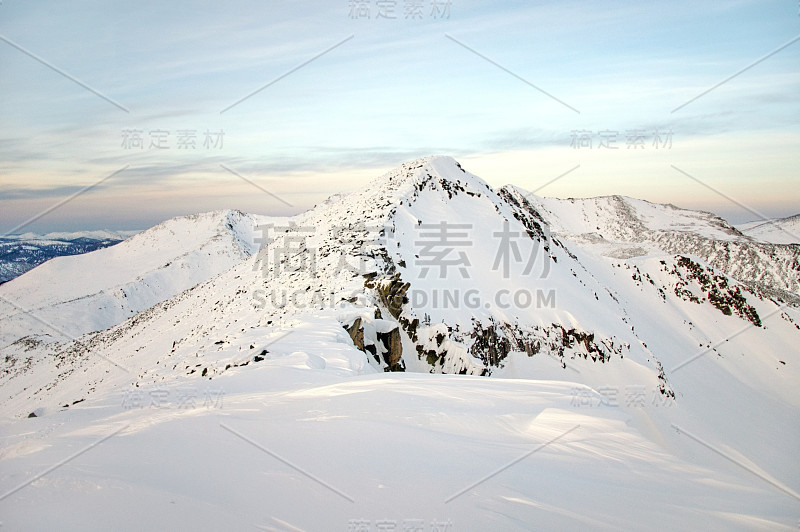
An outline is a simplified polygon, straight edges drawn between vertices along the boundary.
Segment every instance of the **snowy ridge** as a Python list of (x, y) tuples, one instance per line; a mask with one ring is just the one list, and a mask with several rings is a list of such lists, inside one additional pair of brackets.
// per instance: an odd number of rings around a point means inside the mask
[(715, 215), (618, 196), (584, 199), (571, 199), (543, 198), (516, 189), (527, 197), (552, 227), (555, 233), (570, 241), (607, 256), (623, 258), (646, 255), (655, 252), (695, 255), (742, 282), (752, 283), (762, 288), (800, 293), (800, 246), (773, 244), (754, 240)]
[(750, 237), (760, 241), (776, 244), (800, 244), (800, 214), (789, 217), (769, 220), (759, 220), (742, 224), (736, 226), (739, 231)]
[[(231, 265), (101, 331), (70, 341), (30, 336), (3, 348), (0, 404), (6, 414), (2, 485), (13, 487), (56, 456), (56, 445), (84, 446), (125, 426), (118, 435), (92, 450), (90, 471), (67, 469), (14, 495), (11, 522), (44, 525), (46, 512), (32, 510), (65, 505), (124, 530), (134, 525), (114, 518), (129, 499), (148, 501), (153, 526), (245, 527), (344, 530), (353, 518), (455, 520), (457, 530), (526, 530), (532, 527), (644, 529), (671, 524), (681, 528), (785, 528), (794, 526), (800, 507), (800, 465), (793, 459), (800, 437), (800, 398), (796, 384), (800, 378), (800, 312), (791, 295), (764, 286), (794, 286), (779, 266), (769, 271), (773, 281), (752, 279), (768, 253), (789, 253), (791, 248), (755, 243), (714, 216), (614, 196), (569, 206), (509, 187), (496, 191), (447, 156), (409, 162), (352, 194), (333, 198), (291, 219), (264, 219), (238, 213), (213, 214), (165, 225), (106, 265), (165, 249), (165, 242), (182, 241), (185, 270), (205, 260)], [(751, 263), (723, 268), (705, 247), (748, 250)], [(442, 256), (425, 234), (439, 232), (448, 225), (450, 251)], [(299, 471), (270, 460), (277, 454), (336, 488), (328, 489)], [(208, 471), (231, 492), (206, 489)], [(483, 484), (473, 482), (515, 460), (514, 465)], [(197, 232), (195, 225), (207, 228), (192, 244), (176, 235)], [(118, 456), (133, 457), (134, 472)], [(71, 495), (97, 492), (96, 499)], [(196, 394), (187, 408), (186, 390)]]
[[(136, 235), (116, 246), (73, 257), (57, 257), (43, 264), (19, 278), (0, 286), (0, 321), (2, 328), (0, 347), (27, 335), (43, 335), (63, 342), (64, 335), (75, 336), (106, 329), (145, 309), (228, 269), (254, 252), (252, 232), (257, 218), (235, 211), (224, 211), (174, 218)], [(26, 311), (34, 312), (36, 317), (30, 316)]]
[[(549, 222), (556, 233), (576, 235), (592, 232), (617, 239), (630, 239), (643, 230), (652, 231), (676, 231), (693, 233), (703, 237), (721, 240), (739, 240), (743, 235), (723, 219), (711, 213), (682, 209), (669, 204), (658, 204), (623, 196), (610, 196), (582, 199), (562, 199), (533, 196), (531, 199), (546, 213), (550, 214)], [(523, 193), (522, 189), (515, 189)]]

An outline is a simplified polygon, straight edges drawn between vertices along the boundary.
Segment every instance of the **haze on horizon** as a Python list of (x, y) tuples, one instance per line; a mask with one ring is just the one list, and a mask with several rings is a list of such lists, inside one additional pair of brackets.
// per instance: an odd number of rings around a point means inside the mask
[(0, 231), (7, 232), (45, 210), (61, 205), (16, 232), (101, 229), (142, 229), (177, 215), (231, 208), (262, 214), (295, 214), (336, 193), (354, 190), (405, 161), (432, 154), (448, 154), (495, 187), (510, 183), (544, 196), (583, 197), (617, 194), (717, 213), (733, 223), (800, 213), (799, 159), (800, 16), (798, 4), (748, 1), (652, 3), (620, 2), (612, 9), (602, 2), (489, 3), (462, 0), (390, 1), (174, 3), (107, 4), (96, 0), (70, 3), (5, 0), (0, 6), (0, 126)]

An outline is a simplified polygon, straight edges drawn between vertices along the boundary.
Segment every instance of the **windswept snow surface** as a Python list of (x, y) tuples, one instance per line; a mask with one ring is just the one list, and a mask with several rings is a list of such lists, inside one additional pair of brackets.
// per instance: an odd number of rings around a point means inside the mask
[[(94, 529), (433, 530), (630, 529), (793, 530), (800, 517), (800, 463), (795, 459), (800, 437), (800, 313), (790, 292), (739, 279), (697, 252), (697, 243), (753, 245), (718, 217), (622, 198), (602, 198), (577, 210), (509, 187), (496, 191), (446, 156), (409, 162), (353, 194), (335, 197), (292, 219), (246, 219), (222, 235), (240, 235), (229, 266), (154, 301), (149, 308), (75, 341), (31, 335), (3, 348), (0, 496), (2, 523), (10, 529)], [(447, 260), (465, 255), (441, 276), (425, 235), (445, 222), (462, 233)], [(166, 248), (169, 236), (158, 236), (120, 259), (130, 263), (158, 250)], [(520, 260), (498, 261), (498, 239), (513, 234)], [(63, 305), (64, 295), (41, 290), (39, 308)], [(257, 251), (255, 225), (269, 226), (267, 246)], [(190, 243), (181, 239), (190, 264), (203, 263)], [(203, 215), (212, 229), (233, 215)], [(664, 248), (667, 241), (692, 246), (683, 254)], [(630, 223), (643, 225), (647, 238), (637, 238)], [(117, 286), (131, 273), (99, 284)], [(790, 284), (774, 269), (772, 281)], [(193, 243), (206, 250), (208, 237)]]

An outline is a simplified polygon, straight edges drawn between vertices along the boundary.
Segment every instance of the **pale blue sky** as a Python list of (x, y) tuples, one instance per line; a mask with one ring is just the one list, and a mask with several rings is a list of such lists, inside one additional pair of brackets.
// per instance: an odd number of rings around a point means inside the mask
[[(566, 197), (621, 194), (716, 212), (737, 223), (756, 217), (721, 194), (770, 217), (800, 213), (800, 40), (680, 109), (676, 108), (800, 35), (800, 5), (795, 1), (665, 2), (483, 2), (451, 0), (448, 18), (432, 15), (433, 0), (423, 0), (421, 18), (405, 19), (406, 0), (393, 1), (395, 19), (377, 18), (379, 0), (359, 2), (370, 7), (369, 18), (352, 18), (349, 0), (261, 2), (132, 2), (3, 0), (0, 10), (0, 231), (8, 231), (41, 211), (126, 166), (125, 170), (24, 228), (29, 231), (143, 228), (175, 215), (226, 208), (269, 214), (299, 213), (333, 193), (353, 190), (406, 160), (432, 154), (449, 154), (496, 187), (510, 182), (532, 191), (577, 165), (581, 167), (537, 193)], [(235, 102), (337, 44), (333, 49), (233, 107)], [(143, 150), (123, 145), (125, 130), (142, 130)], [(654, 130), (672, 131), (672, 147), (653, 147)], [(598, 147), (603, 131), (616, 132), (618, 151)], [(127, 112), (34, 59), (30, 54), (94, 89)], [(593, 146), (576, 149), (570, 144), (577, 129), (588, 134)], [(178, 149), (182, 130), (195, 131), (195, 149)], [(221, 168), (222, 164), (283, 199), (283, 203)], [(204, 147), (206, 132), (224, 132), (221, 145)], [(644, 148), (626, 149), (634, 129), (643, 133)], [(149, 146), (157, 130), (167, 132), (164, 151)], [(514, 75), (554, 96), (546, 96)], [(709, 186), (682, 175), (673, 166)]]

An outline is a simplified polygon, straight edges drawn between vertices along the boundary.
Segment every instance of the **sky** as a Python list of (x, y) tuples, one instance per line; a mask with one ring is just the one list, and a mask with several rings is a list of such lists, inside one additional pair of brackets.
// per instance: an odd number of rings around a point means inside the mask
[(617, 194), (714, 212), (734, 223), (800, 213), (800, 2), (790, 1), (555, 2), (438, 0), (206, 1), (137, 2), (1, 0), (0, 9), (0, 231), (5, 233), (147, 228), (173, 216), (229, 208), (267, 215), (294, 214), (315, 206), (331, 194), (353, 191), (405, 161), (429, 155), (450, 155), (495, 187), (511, 183), (544, 196), (583, 197)]

